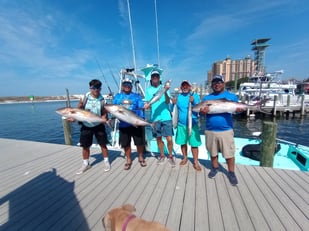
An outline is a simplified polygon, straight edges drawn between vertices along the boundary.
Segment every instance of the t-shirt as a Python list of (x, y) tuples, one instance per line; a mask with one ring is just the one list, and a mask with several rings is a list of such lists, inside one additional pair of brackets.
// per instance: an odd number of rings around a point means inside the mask
[[(144, 111), (141, 109), (144, 107), (144, 103), (140, 94), (134, 93), (132, 92), (128, 94), (122, 92), (117, 94), (116, 94), (114, 98), (113, 99), (113, 104), (121, 105), (129, 110), (133, 111), (136, 115), (142, 118), (144, 118)], [(120, 120), (119, 127), (126, 127), (133, 126), (130, 124)]]
[[(157, 121), (162, 121), (160, 122), (171, 120), (171, 113), (169, 109), (169, 103), (168, 105), (165, 101), (165, 94), (163, 94), (161, 98), (156, 102), (151, 105), (151, 120), (152, 122)], [(146, 90), (145, 96), (145, 100), (149, 102), (152, 98), (161, 88), (161, 87), (165, 87), (161, 84), (159, 86), (155, 87), (151, 85)], [(168, 89), (167, 93), (169, 97), (170, 95), (170, 93)]]
[[(177, 106), (178, 112), (178, 123), (179, 123), (186, 126), (188, 125), (188, 111), (190, 96), (192, 94), (188, 93), (180, 93), (177, 98), (177, 102), (175, 106)], [(198, 113), (194, 112), (192, 112), (192, 125), (194, 125), (198, 124)], [(190, 104), (192, 104), (192, 107), (200, 102), (200, 97), (195, 93), (193, 93), (194, 101)]]
[[(220, 113), (218, 114), (207, 114), (206, 117), (206, 130), (215, 131), (225, 131), (233, 129), (233, 118), (231, 113)], [(225, 90), (221, 93), (217, 94), (216, 93), (212, 93), (208, 95), (203, 98), (203, 101), (207, 100), (211, 100), (224, 99), (235, 102), (238, 102), (238, 97), (234, 94)]]
[[(101, 94), (97, 97), (99, 98), (95, 98), (89, 93), (88, 93), (84, 96), (88, 98), (83, 100), (85, 101), (86, 99), (86, 102), (84, 106), (84, 109), (93, 113), (99, 116), (101, 116), (101, 112), (102, 100), (104, 100), (103, 96)], [(89, 127), (94, 127), (100, 124), (100, 122), (93, 123), (83, 122), (84, 126)]]

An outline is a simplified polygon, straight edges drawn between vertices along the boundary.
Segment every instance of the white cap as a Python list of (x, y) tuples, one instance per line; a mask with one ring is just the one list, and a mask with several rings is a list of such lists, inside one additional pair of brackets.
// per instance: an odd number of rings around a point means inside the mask
[(122, 83), (126, 83), (125, 82), (133, 84), (132, 83), (134, 82), (130, 79), (128, 78), (124, 78), (126, 79), (122, 80)]

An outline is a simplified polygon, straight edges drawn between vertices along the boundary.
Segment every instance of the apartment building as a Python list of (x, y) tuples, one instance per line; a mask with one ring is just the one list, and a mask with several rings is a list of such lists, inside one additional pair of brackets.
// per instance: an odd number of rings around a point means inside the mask
[(229, 81), (236, 80), (242, 78), (251, 76), (255, 73), (256, 65), (254, 60), (248, 55), (248, 56), (243, 59), (233, 60), (232, 59), (228, 57), (224, 60), (215, 62), (212, 66), (212, 70), (208, 72), (208, 82), (210, 82), (213, 76), (217, 74), (218, 74), (222, 75), (225, 79), (225, 81)]

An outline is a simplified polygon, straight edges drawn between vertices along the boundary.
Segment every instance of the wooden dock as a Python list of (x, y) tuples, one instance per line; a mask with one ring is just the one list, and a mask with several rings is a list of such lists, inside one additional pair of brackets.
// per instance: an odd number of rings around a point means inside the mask
[(201, 172), (196, 172), (193, 168), (191, 163), (184, 167), (179, 167), (179, 157), (176, 168), (171, 168), (167, 163), (157, 166), (155, 157), (147, 156), (146, 160), (149, 166), (141, 168), (135, 157), (132, 167), (129, 171), (123, 170), (125, 160), (119, 151), (110, 151), (111, 171), (104, 173), (102, 166), (102, 155), (98, 149), (93, 149), (91, 157), (92, 168), (88, 171), (81, 175), (75, 175), (76, 170), (81, 166), (81, 147), (34, 142), (0, 139), (0, 230), (32, 230), (64, 230), (99, 231), (104, 230), (101, 220), (105, 213), (110, 209), (128, 203), (134, 204), (137, 210), (136, 214), (147, 220), (155, 220), (165, 225), (173, 231), (208, 230), (309, 230), (309, 173), (305, 172), (239, 165), (235, 166), (239, 182), (238, 187), (231, 186), (223, 169), (218, 174), (215, 179), (209, 179), (207, 175), (210, 167), (210, 161), (200, 161), (203, 167)]

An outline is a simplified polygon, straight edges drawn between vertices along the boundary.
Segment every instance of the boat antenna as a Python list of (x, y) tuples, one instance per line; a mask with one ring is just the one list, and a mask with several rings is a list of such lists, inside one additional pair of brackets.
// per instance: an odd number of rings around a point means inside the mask
[(132, 52), (133, 56), (134, 68), (136, 71), (136, 61), (135, 52), (134, 41), (133, 32), (132, 23), (130, 9), (130, 5), (129, 0), (127, 0), (128, 12), (129, 19), (130, 29), (131, 36)]
[(157, 50), (157, 60), (158, 58), (157, 63), (159, 67), (160, 65), (160, 56), (159, 41), (158, 23), (157, 10), (157, 5), (156, 0), (154, 0), (155, 9), (155, 13), (156, 29), (156, 34)]
[(97, 64), (101, 73), (105, 83), (109, 91), (109, 93), (112, 97), (113, 95), (113, 93), (106, 79), (102, 69), (100, 63), (99, 63), (97, 58), (95, 58)]

